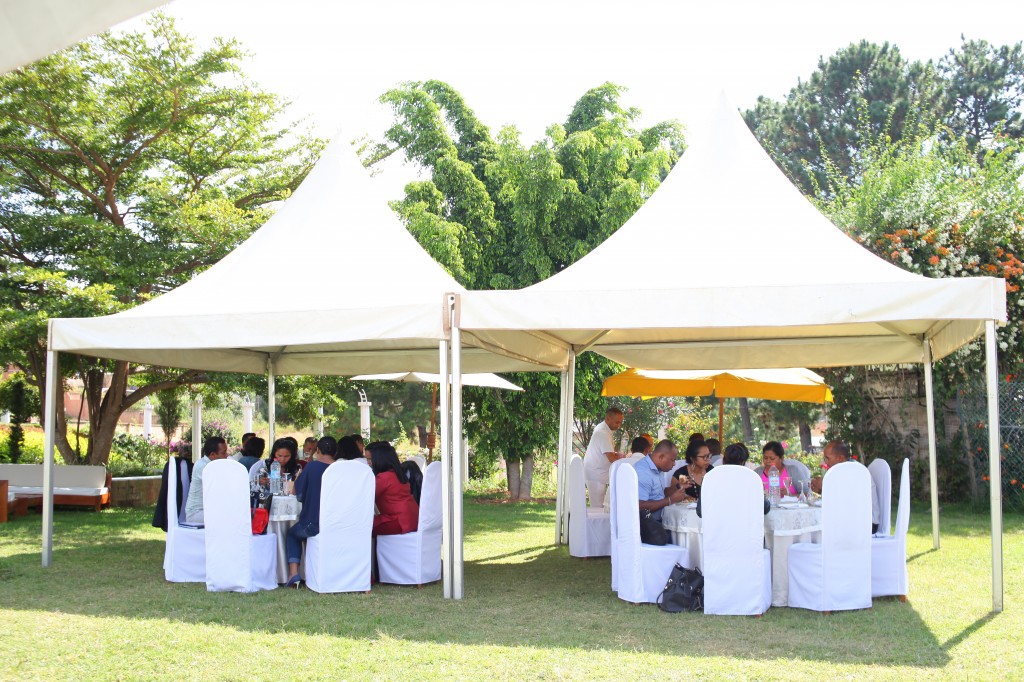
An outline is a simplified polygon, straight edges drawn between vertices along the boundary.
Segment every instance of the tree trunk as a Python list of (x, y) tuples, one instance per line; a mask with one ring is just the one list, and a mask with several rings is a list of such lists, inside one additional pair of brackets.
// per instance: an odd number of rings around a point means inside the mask
[(743, 435), (743, 440), (748, 443), (753, 441), (754, 437), (750, 416), (748, 401), (746, 398), (739, 398), (739, 405)]
[(532, 496), (532, 484), (534, 465), (534, 454), (529, 454), (524, 457), (522, 461), (522, 470), (519, 485), (519, 499), (524, 500), (529, 500)]
[(520, 470), (521, 462), (517, 460), (506, 459), (507, 482), (510, 498), (514, 500), (519, 499), (521, 487), (521, 481)]
[(426, 427), (422, 425), (416, 425), (416, 430), (417, 434), (418, 444), (420, 448), (427, 448), (428, 446), (427, 440), (428, 434)]
[(810, 424), (799, 422), (798, 426), (801, 443), (802, 452), (810, 452), (812, 445)]

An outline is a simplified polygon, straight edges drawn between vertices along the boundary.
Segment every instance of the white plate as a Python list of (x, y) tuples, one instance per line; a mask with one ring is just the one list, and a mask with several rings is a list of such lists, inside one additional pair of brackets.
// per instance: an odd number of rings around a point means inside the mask
[(809, 505), (801, 503), (796, 502), (792, 503), (780, 503), (779, 507), (783, 509), (796, 509), (807, 508)]

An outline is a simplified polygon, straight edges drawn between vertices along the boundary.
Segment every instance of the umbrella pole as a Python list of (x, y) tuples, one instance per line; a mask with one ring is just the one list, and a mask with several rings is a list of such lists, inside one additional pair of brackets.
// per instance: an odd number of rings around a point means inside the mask
[(437, 384), (433, 384), (432, 389), (431, 412), (430, 431), (428, 435), (428, 456), (427, 461), (429, 464), (432, 460), (432, 455), (434, 439), (436, 412), (437, 388)]
[(719, 415), (718, 436), (718, 440), (721, 442), (723, 438), (723, 431), (724, 409), (724, 398), (719, 398)]

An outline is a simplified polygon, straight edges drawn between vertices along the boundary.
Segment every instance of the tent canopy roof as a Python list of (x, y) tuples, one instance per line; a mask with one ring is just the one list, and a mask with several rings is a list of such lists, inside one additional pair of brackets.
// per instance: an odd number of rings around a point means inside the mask
[[(107, 317), (51, 320), (50, 345), (52, 349), (147, 364), (219, 371), (263, 372), (272, 356), (278, 374), (351, 374), (370, 371), (438, 371), (438, 342), (448, 335), (443, 323), (447, 295), (464, 289), (424, 251), (396, 217), (352, 151), (339, 140), (332, 143), (303, 183), (266, 224), (219, 262), (181, 286), (135, 308)], [(469, 348), (463, 363), (467, 370), (513, 370), (525, 363)]]
[(588, 348), (628, 366), (649, 369), (706, 369), (718, 367), (778, 367), (921, 362), (924, 338), (929, 340), (934, 357), (941, 358), (981, 334), (985, 320), (1006, 321), (1005, 282), (994, 278), (930, 279), (904, 270), (872, 254), (835, 226), (810, 203), (776, 166), (723, 95), (707, 124), (693, 131), (688, 149), (656, 192), (615, 234), (572, 266), (542, 282), (520, 291), (470, 292), (460, 295), (460, 327), (475, 341), (518, 352), (541, 336), (553, 345), (580, 350)]

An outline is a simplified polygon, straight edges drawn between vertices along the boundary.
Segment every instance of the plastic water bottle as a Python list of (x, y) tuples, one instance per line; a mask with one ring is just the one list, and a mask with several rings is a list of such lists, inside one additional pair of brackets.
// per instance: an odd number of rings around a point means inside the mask
[(773, 464), (769, 469), (767, 475), (769, 483), (769, 499), (772, 507), (777, 507), (780, 501), (780, 474), (777, 468)]
[(270, 490), (272, 494), (277, 495), (281, 493), (281, 467), (279, 462), (275, 460), (271, 465), (270, 472)]

